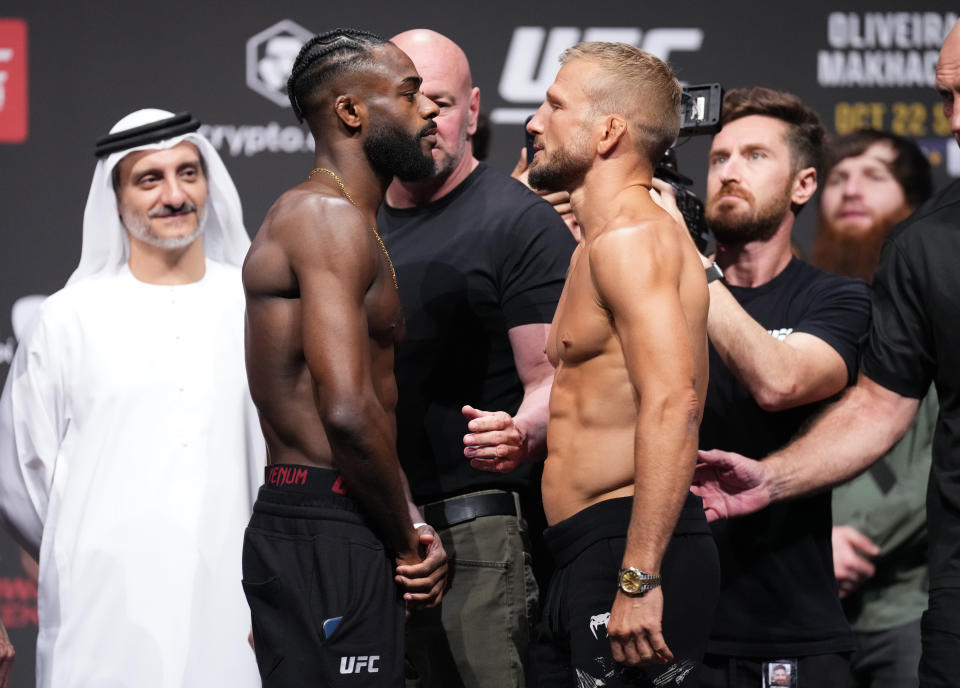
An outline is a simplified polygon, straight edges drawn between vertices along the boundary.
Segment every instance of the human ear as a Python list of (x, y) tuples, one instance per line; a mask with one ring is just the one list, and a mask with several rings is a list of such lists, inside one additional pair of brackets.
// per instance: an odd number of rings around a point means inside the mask
[(608, 116), (604, 124), (602, 135), (597, 145), (597, 152), (601, 155), (606, 155), (614, 148), (626, 132), (626, 123), (620, 116)]
[(800, 170), (796, 173), (791, 194), (791, 202), (796, 205), (804, 205), (812, 198), (816, 191), (818, 186), (818, 182), (816, 169), (812, 167), (808, 167)]
[(337, 115), (344, 124), (353, 129), (359, 128), (366, 118), (366, 108), (363, 102), (351, 94), (344, 94), (338, 96), (334, 104), (334, 108)]
[(468, 122), (467, 133), (471, 135), (475, 134), (477, 129), (477, 124), (480, 106), (480, 92), (478, 87), (471, 88), (468, 111)]

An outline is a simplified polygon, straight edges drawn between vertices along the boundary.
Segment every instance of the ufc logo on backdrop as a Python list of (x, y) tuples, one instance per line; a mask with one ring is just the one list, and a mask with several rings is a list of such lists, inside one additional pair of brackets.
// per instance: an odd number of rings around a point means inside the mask
[(668, 61), (671, 53), (678, 51), (698, 51), (702, 45), (704, 34), (701, 28), (657, 28), (644, 31), (635, 27), (589, 27), (582, 30), (575, 27), (555, 27), (521, 26), (514, 29), (498, 88), (499, 95), (508, 102), (527, 106), (495, 108), (491, 113), (493, 123), (506, 124), (522, 123), (542, 101), (560, 66), (558, 59), (563, 50), (581, 41), (613, 41), (631, 44)]
[(25, 20), (0, 18), (0, 143), (21, 143), (27, 139), (27, 26)]

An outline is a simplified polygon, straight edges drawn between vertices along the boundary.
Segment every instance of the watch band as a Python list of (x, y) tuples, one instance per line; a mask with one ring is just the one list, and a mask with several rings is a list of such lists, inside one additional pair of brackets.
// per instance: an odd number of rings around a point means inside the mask
[(705, 273), (708, 284), (718, 279), (722, 280), (724, 276), (722, 271), (715, 261), (710, 266), (705, 269)]

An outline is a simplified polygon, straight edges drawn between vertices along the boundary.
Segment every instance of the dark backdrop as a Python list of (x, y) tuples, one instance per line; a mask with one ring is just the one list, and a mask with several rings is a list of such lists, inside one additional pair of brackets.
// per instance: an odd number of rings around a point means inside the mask
[[(494, 121), (489, 163), (508, 172), (523, 142), (522, 119), (538, 104), (557, 67), (555, 54), (582, 38), (626, 40), (667, 58), (681, 79), (691, 84), (718, 81), (728, 88), (758, 84), (794, 91), (819, 111), (829, 130), (843, 132), (869, 124), (917, 138), (930, 154), (939, 184), (960, 173), (960, 160), (932, 90), (933, 68), (943, 33), (957, 17), (947, 0), (889, 3), (847, 1), (842, 12), (823, 0), (808, 1), (803, 7), (743, 1), (666, 3), (553, 1), (550, 5), (497, 0), (472, 5), (378, 2), (363, 3), (278, 0), (268, 3), (221, 3), (172, 0), (162, 3), (5, 1), (0, 9), (0, 378), (4, 378), (16, 342), (10, 316), (14, 302), (29, 294), (48, 294), (61, 287), (79, 259), (82, 214), (94, 165), (93, 142), (121, 117), (140, 106), (192, 111), (208, 125), (206, 132), (219, 149), (240, 190), (248, 230), (253, 234), (273, 199), (303, 178), (312, 166), (309, 139), (297, 124), (277, 87), (304, 37), (339, 26), (364, 28), (388, 36), (413, 27), (435, 28), (458, 42), (469, 55), (484, 108)], [(22, 567), (16, 547), (0, 535), (0, 612), (18, 647), (15, 688), (32, 685), (33, 641), (36, 629), (35, 590)], [(708, 141), (696, 138), (679, 147), (680, 166), (702, 195)], [(802, 249), (810, 245), (813, 211), (801, 215), (795, 238)]]

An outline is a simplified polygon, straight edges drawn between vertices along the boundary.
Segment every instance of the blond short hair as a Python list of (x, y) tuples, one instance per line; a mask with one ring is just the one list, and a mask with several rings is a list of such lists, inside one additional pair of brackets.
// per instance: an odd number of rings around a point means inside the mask
[(560, 57), (561, 64), (577, 59), (587, 60), (600, 68), (602, 76), (583, 87), (592, 102), (592, 112), (599, 114), (619, 114), (625, 118), (628, 128), (654, 166), (678, 137), (680, 127), (682, 88), (669, 66), (654, 55), (627, 44), (615, 42), (581, 42), (565, 50)]

